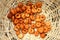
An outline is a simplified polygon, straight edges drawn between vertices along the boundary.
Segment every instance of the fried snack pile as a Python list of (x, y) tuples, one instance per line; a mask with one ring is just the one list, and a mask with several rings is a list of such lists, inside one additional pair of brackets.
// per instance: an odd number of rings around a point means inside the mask
[(12, 21), (14, 25), (14, 29), (16, 33), (16, 36), (17, 34), (18, 38), (20, 38), (20, 39), (24, 37), (24, 34), (29, 33), (30, 34), (34, 34), (36, 36), (40, 35), (41, 38), (45, 38), (46, 37), (46, 33), (51, 30), (51, 25), (49, 21), (45, 22), (44, 20), (46, 19), (45, 15), (43, 14), (40, 15), (41, 11), (42, 13), (42, 7), (41, 9), (42, 5), (42, 2), (36, 2), (34, 5), (33, 3), (29, 1), (30, 2), (28, 2), (25, 4), (24, 4), (21, 2), (19, 2), (17, 6), (15, 8), (11, 8), (7, 16), (10, 20), (11, 18), (11, 22)]

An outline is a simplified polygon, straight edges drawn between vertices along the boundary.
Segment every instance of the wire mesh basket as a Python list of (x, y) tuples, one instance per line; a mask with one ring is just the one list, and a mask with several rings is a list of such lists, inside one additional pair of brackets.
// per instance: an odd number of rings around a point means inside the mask
[(25, 37), (21, 39), (17, 38), (17, 37), (14, 30), (13, 31), (13, 26), (14, 26), (12, 22), (10, 21), (9, 20), (6, 16), (8, 12), (11, 7), (15, 7), (18, 3), (19, 2), (27, 3), (25, 2), (29, 1), (30, 0), (3, 0), (0, 0), (0, 40), (60, 40), (60, 0), (31, 0), (30, 1), (33, 2), (34, 3), (38, 1), (42, 1), (43, 2), (42, 11), (42, 15), (43, 13), (46, 17), (46, 22), (47, 20), (51, 22), (51, 24), (52, 28), (50, 32), (48, 32), (46, 37), (43, 39), (38, 36), (38, 37), (33, 36), (35, 35), (29, 34), (28, 33), (24, 36)]

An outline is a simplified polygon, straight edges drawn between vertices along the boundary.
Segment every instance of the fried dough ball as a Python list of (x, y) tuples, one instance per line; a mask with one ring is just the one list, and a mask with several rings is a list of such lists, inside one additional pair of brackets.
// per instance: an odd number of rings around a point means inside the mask
[(14, 29), (15, 31), (19, 31), (19, 30), (15, 25)]
[(27, 17), (31, 16), (27, 13), (25, 13), (25, 16)]
[(21, 16), (21, 14), (20, 13), (16, 13), (15, 16), (16, 18), (20, 18)]
[(24, 28), (24, 24), (20, 24), (20, 27), (23, 31)]
[(51, 26), (47, 26), (49, 32), (51, 30)]
[(37, 12), (39, 13), (43, 10), (41, 8), (37, 8)]
[(37, 2), (36, 5), (38, 8), (41, 8), (42, 4), (42, 2)]
[(31, 12), (30, 15), (31, 15), (35, 14)]
[(37, 8), (35, 4), (31, 6), (33, 7), (31, 8)]
[(51, 26), (45, 26), (49, 29), (51, 29)]
[(19, 19), (19, 23), (21, 24), (25, 22), (24, 21), (23, 19)]
[(28, 1), (26, 5), (31, 6), (32, 6), (32, 2)]
[(16, 19), (12, 22), (15, 24), (19, 23), (19, 21), (20, 20)]
[(45, 25), (44, 30), (44, 32), (47, 33), (48, 31), (48, 29)]
[(7, 16), (10, 20), (11, 19), (13, 15), (10, 13), (8, 13)]
[(41, 19), (40, 18), (36, 18), (35, 21), (37, 22), (41, 22)]
[(31, 13), (31, 9), (29, 7), (27, 10), (26, 8), (26, 13), (30, 14)]
[(28, 23), (31, 24), (32, 22), (30, 18), (28, 18)]
[(44, 29), (43, 27), (39, 27), (41, 28), (37, 28), (37, 30), (39, 33), (43, 33)]
[(42, 14), (40, 17), (42, 21), (46, 19), (45, 15)]
[(51, 29), (51, 25), (50, 21), (46, 21), (45, 24), (48, 29), (49, 32)]
[(29, 19), (27, 17), (24, 21), (25, 24), (28, 24), (29, 23)]
[(22, 8), (23, 12), (24, 11), (28, 8), (27, 7), (25, 4)]
[(39, 34), (38, 30), (37, 32), (36, 30), (34, 33), (35, 36), (38, 36)]
[(20, 33), (20, 31), (16, 31), (16, 35), (19, 35)]
[(15, 16), (12, 16), (12, 19), (10, 20), (14, 21), (15, 20)]
[(37, 28), (41, 27), (41, 23), (40, 22), (36, 22), (36, 24), (35, 24)]
[(24, 34), (25, 34), (29, 31), (27, 29), (23, 29), (22, 32)]
[(18, 12), (21, 13), (23, 12), (22, 8), (17, 7), (15, 8), (18, 14)]
[(34, 33), (34, 29), (30, 28), (29, 27), (28, 32), (29, 34), (33, 34)]
[(41, 33), (40, 36), (41, 38), (45, 38), (46, 34), (45, 33)]
[(47, 21), (45, 22), (46, 26), (50, 26), (51, 25), (50, 21)]
[(18, 7), (15, 8), (17, 12), (20, 12), (20, 8)]
[(35, 20), (35, 16), (34, 15), (30, 15), (30, 19), (33, 20)]
[(37, 26), (35, 24), (31, 24), (31, 28), (35, 29), (34, 28)]
[(38, 14), (37, 13), (36, 18), (40, 18), (41, 15)]
[(24, 36), (24, 34), (20, 33), (18, 36), (18, 38), (22, 39)]
[(32, 13), (37, 13), (37, 10), (34, 8), (32, 8)]
[(24, 20), (26, 18), (25, 13), (22, 13), (21, 16)]
[(36, 15), (36, 17), (35, 21), (37, 22), (41, 22), (40, 15)]
[(22, 8), (19, 8), (18, 5), (15, 9), (17, 13), (22, 13), (23, 12)]
[(21, 3), (20, 1), (18, 4), (18, 8), (19, 6), (21, 8), (23, 5), (22, 1)]
[(45, 22), (43, 21), (41, 21), (41, 26), (45, 26)]
[(17, 13), (15, 9), (16, 8), (11, 8), (10, 11), (13, 15)]
[(20, 29), (20, 23), (19, 23), (14, 26), (19, 29)]
[(20, 9), (20, 13), (23, 13), (23, 11), (21, 7)]
[(31, 9), (31, 6), (27, 6), (26, 5), (27, 9)]
[(29, 29), (29, 25), (27, 24), (25, 24), (25, 29)]

